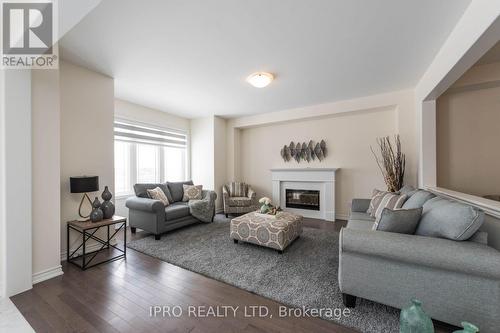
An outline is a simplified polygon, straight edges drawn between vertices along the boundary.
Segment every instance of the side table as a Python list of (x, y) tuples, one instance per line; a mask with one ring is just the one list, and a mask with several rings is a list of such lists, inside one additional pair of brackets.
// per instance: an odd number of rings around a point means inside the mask
[[(114, 215), (112, 218), (103, 220), (98, 222), (84, 221), (67, 221), (67, 262), (71, 263), (84, 270), (95, 266), (101, 264), (121, 259), (126, 259), (126, 223), (127, 219), (124, 217)], [(112, 248), (120, 252), (120, 254), (106, 260), (91, 264), (92, 261), (101, 251)], [(70, 230), (77, 232), (82, 238), (82, 242), (77, 248), (70, 252)], [(110, 240), (121, 230), (123, 231), (123, 249), (120, 249), (118, 246), (110, 244)], [(87, 242), (90, 239), (94, 240), (101, 244), (100, 248), (90, 252), (86, 252)], [(96, 232), (103, 227), (107, 227), (107, 239), (103, 239), (96, 235)], [(118, 225), (113, 234), (110, 236), (110, 226), (115, 226)], [(77, 251), (82, 248), (82, 255), (75, 255)], [(77, 262), (81, 260), (81, 264)]]

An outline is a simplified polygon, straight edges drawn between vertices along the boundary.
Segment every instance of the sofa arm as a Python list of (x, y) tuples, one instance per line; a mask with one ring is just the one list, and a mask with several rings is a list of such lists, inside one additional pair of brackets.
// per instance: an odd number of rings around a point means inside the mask
[(217, 194), (215, 191), (207, 190), (202, 190), (202, 200), (211, 201), (209, 202), (215, 202), (217, 198)]
[(189, 204), (190, 214), (199, 220), (203, 222), (212, 222), (215, 212), (215, 203), (217, 196), (216, 191), (202, 190), (202, 200), (190, 200), (188, 206)]
[(367, 212), (368, 209), (371, 201), (371, 199), (353, 199), (352, 202), (351, 207), (351, 211), (354, 212)]
[(253, 202), (256, 198), (256, 192), (249, 186), (248, 185), (247, 193), (247, 197), (251, 199), (252, 199)]
[(141, 211), (155, 213), (164, 212), (165, 206), (161, 201), (148, 198), (136, 197), (135, 196), (127, 199), (125, 204), (127, 208)]
[(339, 239), (340, 255), (344, 252), (377, 257), (409, 264), (423, 266), (490, 278), (500, 279), (500, 252), (483, 244), (467, 241), (456, 241), (438, 238), (377, 231), (342, 228)]

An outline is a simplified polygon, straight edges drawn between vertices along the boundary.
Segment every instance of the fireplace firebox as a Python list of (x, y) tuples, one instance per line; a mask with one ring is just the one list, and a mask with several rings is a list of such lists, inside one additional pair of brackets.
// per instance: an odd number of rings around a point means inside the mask
[(320, 211), (320, 191), (316, 190), (289, 189), (286, 189), (286, 200), (285, 204), (287, 208), (294, 208)]

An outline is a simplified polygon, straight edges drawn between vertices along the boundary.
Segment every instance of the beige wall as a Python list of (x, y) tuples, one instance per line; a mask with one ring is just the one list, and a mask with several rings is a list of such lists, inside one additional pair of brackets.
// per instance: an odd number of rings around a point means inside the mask
[(201, 184), (206, 189), (215, 190), (217, 193), (216, 210), (220, 211), (222, 208), (222, 196), (221, 189), (227, 178), (226, 173), (226, 120), (216, 116), (210, 116), (208, 117), (191, 119), (190, 125), (191, 143), (191, 177), (195, 184)]
[(227, 182), (226, 161), (226, 127), (227, 123), (225, 119), (218, 117), (214, 117), (214, 188), (217, 193), (216, 210), (221, 211), (223, 206), (222, 201), (222, 186)]
[(113, 131), (114, 109), (114, 86), (113, 79), (63, 61), (60, 65), (61, 104), (61, 172), (60, 176), (61, 192), (61, 251), (66, 252), (66, 235), (65, 222), (78, 217), (78, 206), (81, 198), (81, 194), (70, 194), (69, 189), (69, 176), (92, 175), (99, 175), (100, 192), (88, 194), (93, 198), (100, 195), (105, 185), (109, 186), (111, 192), (114, 192), (114, 138)]
[(438, 186), (460, 192), (481, 196), (492, 194), (500, 196), (500, 178), (498, 174), (500, 167), (500, 151), (497, 146), (500, 141), (500, 63), (474, 67), (470, 70), (446, 93), (437, 99), (437, 176)]
[(215, 181), (214, 172), (215, 168), (214, 163), (214, 119), (213, 115), (208, 117), (192, 119), (190, 123), (191, 129), (191, 177), (194, 183), (203, 185), (204, 188), (212, 190), (215, 188)]
[(174, 129), (189, 130), (190, 126), (190, 119), (179, 117), (165, 112), (153, 109), (126, 101), (118, 99), (115, 99), (115, 107), (114, 111), (115, 117), (127, 120), (135, 121), (158, 126)]
[[(252, 185), (258, 196), (272, 196), (271, 168), (324, 167), (340, 168), (336, 180), (336, 210), (339, 217), (344, 218), (348, 215), (351, 200), (355, 197), (368, 197), (374, 188), (385, 188), (383, 180), (370, 150), (370, 145), (376, 145), (375, 138), (396, 133), (396, 112), (394, 108), (384, 110), (360, 112), (349, 114), (336, 115), (321, 119), (305, 120), (270, 126), (263, 126), (241, 130), (241, 136), (240, 140), (242, 180)], [(311, 139), (317, 143), (323, 139), (327, 142), (328, 156), (323, 162), (315, 161), (298, 163), (294, 161), (284, 162), (280, 155), (280, 149), (291, 141), (298, 142), (307, 142)]]
[[(353, 197), (369, 197), (373, 188), (386, 188), (370, 150), (370, 145), (376, 145), (376, 138), (397, 133), (401, 135), (404, 151), (407, 156), (405, 183), (413, 185), (417, 184), (417, 130), (413, 91), (407, 90), (306, 107), (232, 119), (227, 121), (226, 130), (226, 174), (228, 180), (240, 180), (250, 183), (258, 192), (258, 196), (271, 194), (271, 175), (269, 169), (280, 167), (290, 168), (297, 167), (330, 167), (341, 168), (337, 175), (336, 194), (337, 218), (346, 218)], [(292, 161), (285, 164), (280, 157), (280, 149), (291, 141), (308, 141), (312, 139), (316, 141), (326, 139), (330, 154), (324, 162), (298, 163)]]
[(60, 263), (60, 204), (60, 119), (59, 70), (32, 70), (32, 76), (32, 195), (33, 201), (32, 238), (33, 244), (32, 248), (33, 272), (35, 282), (46, 273), (51, 276), (62, 274)]

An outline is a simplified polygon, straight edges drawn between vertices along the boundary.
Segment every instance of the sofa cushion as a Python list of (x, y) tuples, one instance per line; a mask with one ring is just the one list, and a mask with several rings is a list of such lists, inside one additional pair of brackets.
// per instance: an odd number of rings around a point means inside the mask
[(228, 201), (229, 206), (236, 207), (247, 207), (252, 205), (252, 199), (251, 199), (247, 197), (230, 197), (229, 196)]
[(373, 225), (373, 230), (383, 231), (388, 232), (392, 232), (404, 234), (414, 234), (420, 220), (423, 208), (407, 209), (402, 209), (392, 210), (388, 208), (384, 208), (379, 219)]
[(371, 230), (373, 226), (374, 222), (374, 220), (362, 220), (350, 219), (348, 222), (346, 227), (348, 228), (362, 230)]
[(469, 205), (439, 197), (435, 197), (427, 201), (423, 206), (422, 217), (416, 231), (417, 236), (418, 235), (445, 238), (459, 241), (468, 239), (480, 228), (484, 221), (484, 212)]
[(169, 200), (169, 202), (172, 202), (169, 197), (170, 193), (169, 190), (165, 184), (147, 183), (139, 183), (134, 185), (134, 191), (137, 197), (147, 198), (151, 198), (147, 192), (148, 189), (151, 190), (156, 188), (157, 187), (161, 188)]
[(478, 231), (472, 235), (468, 240), (469, 241), (470, 241), (481, 244), (488, 245), (488, 233), (483, 231)]
[(350, 220), (362, 220), (374, 222), (375, 220), (375, 218), (371, 217), (370, 214), (362, 212), (351, 212), (349, 219)]
[(188, 216), (190, 215), (189, 211), (189, 207), (187, 203), (181, 202), (177, 202), (170, 205), (165, 208), (165, 217), (166, 221), (176, 220), (176, 219)]
[(423, 207), (426, 201), (435, 197), (435, 195), (430, 192), (423, 190), (417, 190), (414, 194), (409, 197), (403, 205), (402, 208), (405, 209), (410, 209)]
[(182, 201), (184, 193), (183, 189), (183, 185), (194, 185), (192, 181), (190, 180), (191, 181), (177, 182), (167, 182), (167, 186), (170, 191), (172, 197), (172, 201), (170, 202), (177, 202)]
[(405, 194), (407, 197), (408, 198), (410, 197), (418, 191), (419, 190), (410, 185), (405, 185), (398, 191), (402, 194)]

